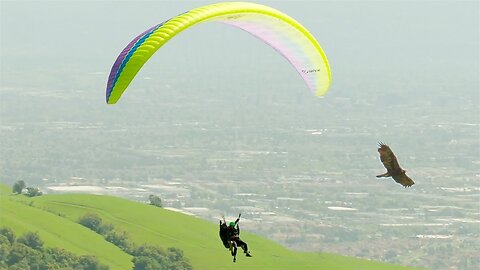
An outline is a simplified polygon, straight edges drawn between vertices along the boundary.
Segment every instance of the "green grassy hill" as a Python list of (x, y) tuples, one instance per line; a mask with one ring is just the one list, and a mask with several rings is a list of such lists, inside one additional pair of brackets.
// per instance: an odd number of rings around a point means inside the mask
[(39, 233), (46, 245), (63, 247), (77, 254), (94, 254), (112, 269), (131, 269), (132, 265), (130, 256), (106, 241), (100, 236), (76, 223), (79, 217), (89, 212), (97, 213), (106, 223), (111, 223), (118, 229), (127, 231), (132, 241), (138, 244), (144, 243), (157, 244), (163, 247), (177, 247), (182, 249), (195, 269), (351, 269), (383, 269), (411, 269), (411, 268), (330, 254), (298, 252), (292, 251), (276, 243), (242, 230), (242, 238), (248, 243), (254, 257), (249, 259), (241, 255), (234, 265), (228, 252), (221, 243), (218, 236), (218, 225), (201, 219), (156, 207), (115, 197), (82, 194), (46, 195), (30, 199), (24, 196), (10, 195), (10, 190), (3, 187), (0, 191), (0, 226), (9, 226), (19, 234), (25, 231), (35, 231)]
[(114, 245), (104, 240), (103, 237), (80, 225), (67, 219), (40, 209), (25, 204), (14, 199), (9, 196), (2, 194), (0, 198), (0, 227), (6, 226), (14, 230), (17, 236), (27, 232), (37, 232), (45, 243), (46, 246), (56, 247), (60, 247), (70, 251), (78, 255), (95, 255), (101, 263), (108, 265), (112, 269), (132, 269), (133, 265), (131, 261), (132, 257)]

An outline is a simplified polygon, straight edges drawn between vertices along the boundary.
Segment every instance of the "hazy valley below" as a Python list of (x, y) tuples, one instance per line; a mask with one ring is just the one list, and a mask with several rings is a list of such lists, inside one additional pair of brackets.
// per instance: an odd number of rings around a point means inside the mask
[[(98, 194), (110, 194), (146, 202), (150, 193), (160, 196), (165, 207), (214, 221), (224, 214), (231, 217), (242, 211), (244, 218), (242, 228), (259, 234), (297, 250), (330, 252), (434, 269), (453, 267), (473, 270), (478, 263), (474, 255), (478, 243), (480, 220), (478, 206), (480, 196), (478, 166), (478, 102), (467, 97), (457, 97), (465, 106), (461, 109), (440, 107), (434, 103), (443, 103), (441, 94), (429, 104), (407, 108), (400, 102), (390, 101), (388, 96), (375, 97), (366, 93), (350, 93), (351, 97), (329, 97), (318, 99), (285, 86), (274, 91), (248, 89), (229, 92), (213, 87), (208, 94), (196, 94), (195, 88), (173, 93), (167, 86), (134, 90), (125, 104), (95, 107), (87, 89), (57, 91), (46, 89), (2, 88), (1, 157), (1, 181), (12, 182), (20, 179), (39, 187), (47, 193), (82, 192)], [(381, 140), (388, 143), (397, 154), (400, 162), (417, 184), (406, 189), (389, 179), (378, 179), (374, 176), (384, 171), (376, 150), (376, 143)], [(14, 111), (34, 109), (45, 112), (21, 118)], [(378, 104), (383, 102), (391, 102), (388, 111)], [(85, 74), (94, 79), (103, 77), (97, 74)], [(56, 102), (68, 105), (55, 109)], [(145, 84), (152, 85), (150, 78)]]

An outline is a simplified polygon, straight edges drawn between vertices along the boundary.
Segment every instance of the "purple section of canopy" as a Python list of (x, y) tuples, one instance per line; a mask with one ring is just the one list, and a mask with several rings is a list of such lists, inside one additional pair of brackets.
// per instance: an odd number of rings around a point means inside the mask
[(107, 86), (107, 101), (113, 89), (114, 83), (114, 82), (120, 67), (125, 58), (129, 52), (139, 39), (140, 39), (144, 36), (149, 33), (153, 30), (159, 26), (155, 25), (139, 35), (134, 39), (125, 47), (117, 58), (113, 65), (108, 79)]

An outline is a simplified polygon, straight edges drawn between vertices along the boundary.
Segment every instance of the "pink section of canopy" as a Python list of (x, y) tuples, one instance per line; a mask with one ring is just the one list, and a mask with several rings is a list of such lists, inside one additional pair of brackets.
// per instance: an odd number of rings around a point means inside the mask
[(310, 90), (314, 92), (316, 87), (312, 78), (306, 71), (311, 66), (307, 58), (305, 58), (304, 51), (302, 56), (301, 45), (295, 43), (296, 40), (294, 36), (300, 33), (289, 32), (284, 29), (278, 29), (270, 25), (266, 22), (262, 24), (257, 21), (243, 20), (221, 20), (220, 22), (239, 28), (249, 33), (258, 38), (273, 48), (287, 59), (295, 68), (307, 84)]

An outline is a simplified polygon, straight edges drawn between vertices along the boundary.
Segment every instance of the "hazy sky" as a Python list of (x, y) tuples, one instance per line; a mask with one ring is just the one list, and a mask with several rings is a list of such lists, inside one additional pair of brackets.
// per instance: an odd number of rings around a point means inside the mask
[[(326, 53), (332, 69), (333, 83), (325, 98), (357, 98), (365, 101), (381, 95), (394, 95), (413, 106), (422, 106), (423, 100), (441, 95), (443, 99), (437, 106), (442, 109), (443, 101), (450, 101), (446, 113), (452, 115), (468, 100), (476, 109), (468, 112), (469, 120), (460, 116), (453, 121), (480, 122), (479, 58), (480, 7), (477, 1), (257, 1), (283, 11), (299, 21), (316, 37)], [(132, 38), (152, 26), (190, 9), (217, 1), (134, 1), (1, 1), (0, 27), (1, 87), (35, 87), (42, 83), (52, 89), (73, 88), (88, 88), (86, 92), (96, 103), (88, 105), (104, 108), (104, 92), (109, 71), (118, 54)], [(153, 84), (174, 85), (175, 80), (182, 80), (201, 91), (210, 91), (198, 86), (203, 78), (216, 77), (222, 85), (237, 84), (247, 80), (260, 89), (277, 88), (284, 85), (292, 85), (309, 93), (303, 82), (286, 60), (268, 46), (244, 32), (218, 23), (205, 23), (189, 29), (177, 36), (157, 52), (138, 74), (142, 78), (154, 78), (155, 82), (134, 81), (130, 87)], [(7, 113), (15, 111), (15, 106), (6, 106)], [(390, 104), (373, 103), (374, 108)], [(352, 107), (350, 113), (355, 114), (356, 107)], [(99, 74), (92, 78), (91, 73)]]
[[(256, 1), (272, 6), (294, 17), (311, 31), (321, 44), (330, 60), (335, 82), (332, 89), (336, 89), (341, 82), (354, 76), (360, 80), (376, 80), (385, 76), (397, 76), (411, 80), (434, 80), (440, 77), (450, 77), (447, 81), (453, 88), (456, 81), (474, 77), (479, 74), (479, 1), (280, 1)], [(2, 73), (18, 69), (53, 69), (64, 66), (71, 66), (92, 71), (108, 71), (119, 52), (135, 36), (149, 27), (187, 10), (218, 1), (81, 1), (1, 1), (1, 43)], [(253, 48), (259, 48), (259, 54), (269, 53), (258, 61), (260, 66), (276, 55), (262, 44), (238, 30), (215, 24), (205, 24), (174, 38), (175, 50), (169, 46), (173, 55), (164, 54), (162, 60), (171, 64), (189, 58), (198, 58), (197, 62), (207, 59), (216, 65), (230, 52), (241, 56)], [(203, 58), (200, 53), (213, 46), (214, 52)], [(242, 62), (243, 57), (232, 57), (228, 60)], [(209, 68), (208, 63), (200, 63), (202, 68)], [(249, 60), (260, 58), (256, 55)]]

